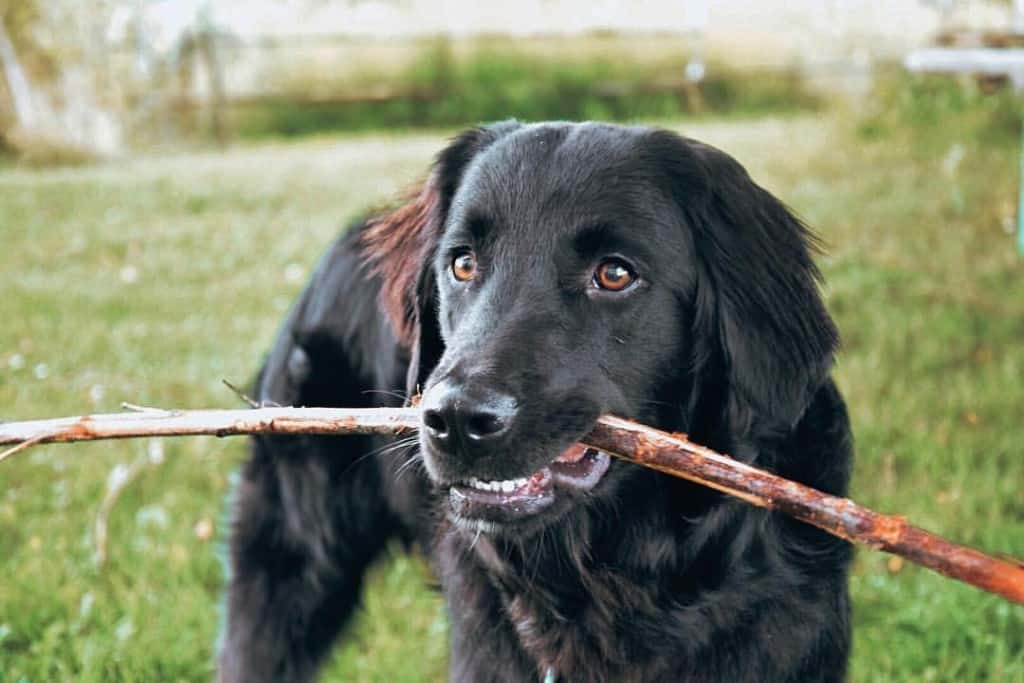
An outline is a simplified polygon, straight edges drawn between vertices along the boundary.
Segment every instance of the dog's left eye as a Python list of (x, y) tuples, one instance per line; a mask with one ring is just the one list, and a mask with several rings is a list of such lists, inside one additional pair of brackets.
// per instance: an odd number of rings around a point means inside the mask
[(623, 291), (635, 282), (636, 275), (630, 266), (619, 258), (605, 260), (600, 263), (594, 273), (593, 281), (598, 288), (610, 291)]
[(469, 251), (464, 251), (455, 255), (451, 263), (451, 270), (455, 278), (460, 281), (469, 281), (476, 275), (476, 262), (474, 254)]

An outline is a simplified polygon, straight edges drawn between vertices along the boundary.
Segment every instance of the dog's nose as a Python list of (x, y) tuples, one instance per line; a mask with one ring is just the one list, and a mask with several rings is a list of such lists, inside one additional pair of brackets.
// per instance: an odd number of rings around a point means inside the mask
[(422, 419), (424, 427), (431, 438), (442, 448), (449, 450), (460, 442), (466, 445), (492, 443), (503, 436), (509, 431), (517, 409), (517, 401), (511, 396), (491, 389), (465, 384), (444, 381), (432, 387), (424, 396), (422, 403)]

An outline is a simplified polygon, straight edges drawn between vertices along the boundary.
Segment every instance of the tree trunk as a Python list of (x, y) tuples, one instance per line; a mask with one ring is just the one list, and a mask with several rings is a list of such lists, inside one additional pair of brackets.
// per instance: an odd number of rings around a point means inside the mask
[(218, 143), (224, 145), (227, 141), (227, 132), (224, 120), (225, 100), (225, 91), (222, 67), (216, 47), (216, 31), (211, 16), (211, 7), (207, 4), (201, 12), (196, 40), (199, 57), (203, 64), (207, 73), (208, 97), (208, 104), (211, 128), (214, 136)]
[(31, 89), (27, 77), (5, 28), (2, 19), (0, 19), (0, 59), (9, 92), (10, 92), (18, 125), (24, 129), (30, 129), (34, 127), (36, 122), (36, 116)]

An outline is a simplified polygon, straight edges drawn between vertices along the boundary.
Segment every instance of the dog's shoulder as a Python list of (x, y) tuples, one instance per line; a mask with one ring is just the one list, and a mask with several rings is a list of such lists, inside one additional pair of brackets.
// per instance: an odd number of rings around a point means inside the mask
[(339, 402), (321, 394), (348, 384), (363, 386), (400, 387), (409, 353), (397, 341), (391, 325), (377, 303), (382, 283), (367, 262), (364, 235), (370, 223), (360, 220), (347, 228), (324, 254), (280, 329), (261, 372), (257, 390), (259, 399), (284, 405), (359, 405)]

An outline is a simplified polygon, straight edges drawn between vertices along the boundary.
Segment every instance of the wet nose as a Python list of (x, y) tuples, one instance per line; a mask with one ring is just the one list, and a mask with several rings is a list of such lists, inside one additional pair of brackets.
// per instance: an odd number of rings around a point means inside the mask
[(450, 452), (462, 444), (469, 447), (497, 444), (509, 431), (517, 411), (517, 401), (511, 396), (489, 388), (451, 381), (443, 381), (430, 389), (422, 399), (422, 421), (426, 432), (436, 445), (443, 450)]

